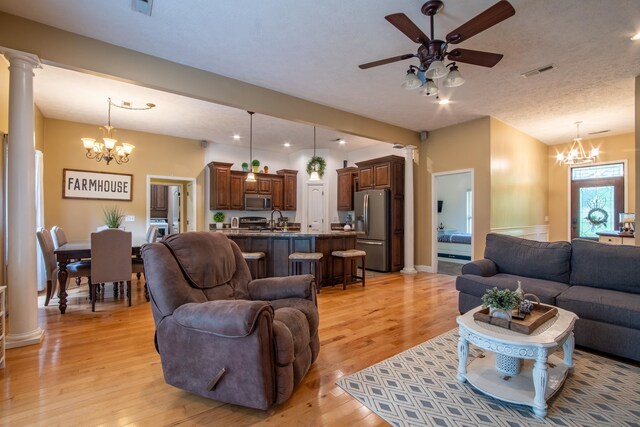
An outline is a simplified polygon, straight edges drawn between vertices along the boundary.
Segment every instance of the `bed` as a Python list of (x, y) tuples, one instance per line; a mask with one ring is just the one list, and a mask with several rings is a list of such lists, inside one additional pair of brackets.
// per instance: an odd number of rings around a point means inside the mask
[(471, 261), (471, 234), (463, 233), (448, 233), (446, 232), (438, 235), (437, 252), (438, 260), (463, 264)]

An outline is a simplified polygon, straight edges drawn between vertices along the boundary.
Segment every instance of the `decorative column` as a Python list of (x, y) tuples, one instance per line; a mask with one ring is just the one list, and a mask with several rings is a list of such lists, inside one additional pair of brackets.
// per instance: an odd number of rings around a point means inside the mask
[(41, 65), (37, 56), (0, 47), (0, 51), (10, 64), (8, 143), (8, 189), (7, 200), (8, 212), (7, 219), (8, 265), (7, 269), (9, 328), (6, 342), (7, 348), (18, 347), (40, 343), (45, 332), (38, 326), (37, 297), (36, 258), (35, 151), (34, 122), (33, 69)]
[(412, 145), (408, 145), (404, 147), (405, 159), (405, 163), (404, 207), (404, 267), (400, 272), (404, 274), (417, 274), (414, 264), (414, 213), (414, 196), (413, 173), (414, 165), (413, 158), (413, 154), (417, 147)]

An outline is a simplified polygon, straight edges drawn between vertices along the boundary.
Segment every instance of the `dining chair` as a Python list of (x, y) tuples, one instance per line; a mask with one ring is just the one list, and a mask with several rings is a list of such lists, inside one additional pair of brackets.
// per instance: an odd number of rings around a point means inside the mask
[[(54, 249), (57, 250), (61, 246), (69, 242), (64, 231), (60, 226), (54, 225), (51, 230), (51, 235), (53, 239)], [(76, 277), (75, 280), (77, 286), (80, 286), (81, 282), (81, 277)], [(73, 262), (78, 260), (70, 260)]]
[(132, 264), (131, 254), (132, 248), (132, 241), (131, 232), (127, 232), (119, 229), (108, 229), (95, 233), (91, 233), (91, 269), (90, 296), (92, 303), (92, 311), (95, 311), (95, 305), (97, 297), (96, 289), (98, 285), (110, 282), (114, 282), (114, 296), (117, 296), (117, 287), (120, 282), (126, 282), (127, 290), (128, 305), (131, 306), (131, 286)]
[[(44, 228), (41, 228), (36, 231), (37, 239), (41, 249), (44, 259), (46, 268), (47, 288), (47, 292), (44, 306), (48, 305), (57, 285), (57, 279), (58, 267), (56, 257), (54, 251), (54, 241), (50, 232)], [(75, 261), (67, 264), (68, 279), (72, 277), (88, 277), (89, 285), (91, 282), (91, 261)]]

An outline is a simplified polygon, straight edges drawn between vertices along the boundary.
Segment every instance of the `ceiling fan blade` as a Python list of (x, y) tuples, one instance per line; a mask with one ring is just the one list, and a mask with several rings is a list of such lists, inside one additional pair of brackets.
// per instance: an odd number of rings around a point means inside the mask
[(417, 56), (414, 54), (406, 54), (404, 55), (398, 56), (384, 59), (372, 62), (359, 65), (360, 70), (361, 69), (366, 69), (395, 62), (411, 58)]
[(493, 26), (515, 14), (515, 10), (511, 4), (506, 0), (502, 0), (497, 3), (459, 27), (449, 33), (446, 37), (447, 42), (451, 44), (456, 44), (468, 39), (477, 34)]
[(452, 61), (456, 61), (486, 67), (494, 67), (503, 57), (504, 55), (488, 52), (457, 48), (447, 54), (448, 59)]
[(397, 13), (389, 15), (384, 18), (393, 25), (399, 30), (403, 33), (414, 42), (422, 44), (428, 44), (430, 40), (404, 13)]

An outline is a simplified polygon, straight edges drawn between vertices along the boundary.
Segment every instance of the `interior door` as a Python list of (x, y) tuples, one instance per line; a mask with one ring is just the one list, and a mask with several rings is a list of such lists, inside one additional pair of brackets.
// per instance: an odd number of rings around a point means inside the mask
[(598, 239), (597, 232), (607, 230), (617, 230), (619, 226), (618, 221), (618, 214), (624, 212), (624, 175), (609, 177), (600, 177), (584, 179), (576, 179), (576, 174), (572, 170), (571, 193), (571, 238), (579, 238)]
[(324, 216), (324, 184), (309, 184), (307, 192), (307, 217), (308, 231), (319, 232), (323, 230)]
[(196, 231), (196, 224), (194, 212), (193, 199), (193, 184), (190, 182), (186, 184), (186, 199), (187, 221), (187, 231)]

